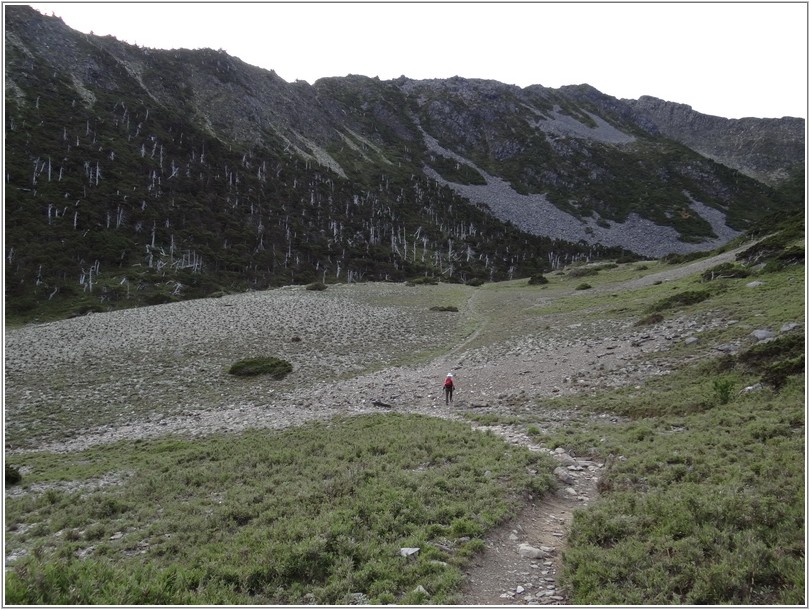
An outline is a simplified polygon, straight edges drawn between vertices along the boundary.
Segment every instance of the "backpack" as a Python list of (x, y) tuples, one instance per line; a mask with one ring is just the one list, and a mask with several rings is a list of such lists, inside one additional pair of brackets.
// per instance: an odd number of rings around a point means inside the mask
[(451, 377), (447, 377), (445, 380), (444, 385), (445, 388), (452, 388), (453, 386), (453, 380)]

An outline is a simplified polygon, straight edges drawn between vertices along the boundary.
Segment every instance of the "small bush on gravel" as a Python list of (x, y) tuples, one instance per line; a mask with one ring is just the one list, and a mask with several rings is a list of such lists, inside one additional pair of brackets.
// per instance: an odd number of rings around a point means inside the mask
[(579, 290), (587, 290), (592, 288), (591, 284), (585, 283), (581, 283), (574, 289)]
[(5, 483), (8, 485), (12, 485), (16, 484), (20, 482), (22, 477), (18, 469), (15, 467), (5, 463)]
[(322, 291), (327, 289), (327, 285), (321, 282), (315, 282), (306, 286), (306, 290), (317, 291)]
[(548, 284), (549, 280), (541, 274), (531, 276), (527, 283), (530, 285), (541, 285)]
[(430, 311), (443, 312), (458, 312), (458, 308), (454, 306), (434, 306), (430, 308)]
[(276, 379), (281, 379), (292, 371), (292, 365), (287, 361), (273, 357), (255, 357), (241, 360), (233, 364), (230, 368), (228, 373), (237, 376), (254, 376), (266, 374), (270, 375)]

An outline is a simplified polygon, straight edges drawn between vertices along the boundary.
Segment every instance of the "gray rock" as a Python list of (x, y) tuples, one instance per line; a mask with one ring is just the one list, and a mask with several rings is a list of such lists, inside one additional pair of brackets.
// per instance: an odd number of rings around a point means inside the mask
[(739, 347), (735, 344), (724, 344), (716, 346), (716, 350), (726, 353), (733, 353), (738, 351)]
[(534, 547), (528, 544), (524, 543), (518, 547), (518, 552), (521, 557), (533, 559), (542, 558), (546, 558), (546, 553), (542, 549)]
[(759, 281), (753, 281), (746, 284), (746, 286), (750, 288), (753, 288), (765, 285), (765, 282)]
[(561, 467), (556, 467), (553, 472), (557, 479), (566, 484), (570, 485), (574, 482), (574, 478), (572, 476), (569, 471)]
[(788, 332), (797, 328), (801, 325), (800, 324), (793, 322), (789, 322), (791, 323), (784, 323), (780, 329), (780, 332)]
[(761, 341), (773, 338), (775, 335), (773, 332), (767, 329), (758, 329), (753, 331), (752, 331), (751, 335), (759, 341)]
[(571, 465), (575, 465), (577, 462), (573, 457), (566, 453), (557, 453), (555, 456), (561, 464), (566, 466)]

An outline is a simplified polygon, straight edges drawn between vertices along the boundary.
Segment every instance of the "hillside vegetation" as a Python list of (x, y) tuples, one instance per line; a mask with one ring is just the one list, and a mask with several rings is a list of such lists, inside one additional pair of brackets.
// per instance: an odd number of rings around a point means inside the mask
[[(484, 549), (488, 531), (555, 489), (551, 451), (557, 448), (604, 463), (598, 499), (576, 512), (563, 555), (563, 579), (570, 604), (803, 605), (805, 601), (804, 231), (798, 216), (717, 258), (572, 266), (533, 282), (523, 279), (475, 287), (450, 284), (363, 284), (314, 291), (292, 288), (102, 314), (9, 330), (7, 346), (6, 604), (459, 604), (465, 566)], [(236, 360), (261, 356), (287, 360), (293, 368), (285, 377), (234, 378), (227, 370)], [(438, 384), (449, 367), (458, 373), (457, 402), (451, 408), (438, 401)], [(491, 426), (516, 431), (546, 449), (538, 452), (502, 439)], [(228, 320), (223, 327), (201, 328), (201, 319)], [(585, 277), (591, 288), (576, 290)]]
[(6, 6), (4, 195), (6, 321), (15, 324), (297, 284), (408, 280), (419, 277), (464, 284), (507, 280), (555, 270), (576, 261), (710, 250), (755, 225), (764, 215), (801, 208), (804, 164), (795, 151), (804, 149), (803, 120), (758, 121), (728, 135), (743, 169), (759, 151), (751, 145), (766, 138), (777, 182), (767, 184), (661, 135), (649, 115), (586, 86), (552, 89), (459, 78), (431, 81), (381, 80), (358, 76), (291, 83), (218, 50), (148, 49), (74, 30), (26, 5)]

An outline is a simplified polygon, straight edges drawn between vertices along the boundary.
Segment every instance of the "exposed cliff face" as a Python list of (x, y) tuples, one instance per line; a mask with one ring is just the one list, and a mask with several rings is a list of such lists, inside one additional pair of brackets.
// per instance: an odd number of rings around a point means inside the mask
[[(785, 198), (767, 184), (713, 160), (687, 138), (708, 128), (745, 167), (767, 167), (769, 180), (790, 171), (803, 157), (796, 121), (745, 120), (744, 126), (701, 116), (707, 126), (675, 133), (675, 125), (698, 119), (675, 108), (667, 122), (644, 101), (617, 100), (585, 85), (551, 89), (537, 85), (523, 89), (498, 82), (459, 78), (419, 81), (403, 77), (390, 81), (354, 76), (291, 83), (220, 51), (152, 50), (78, 32), (23, 5), (6, 9), (6, 221), (11, 227), (7, 271), (25, 287), (41, 266), (52, 278), (39, 277), (33, 285), (66, 286), (71, 276), (92, 277), (89, 267), (97, 260), (124, 270), (140, 264), (164, 274), (191, 273), (181, 285), (208, 272), (213, 279), (199, 287), (246, 282), (253, 286), (318, 278), (391, 279), (434, 273), (455, 280), (493, 279), (534, 272), (566, 258), (625, 249), (646, 256), (708, 249), (726, 241), (769, 212), (802, 204)], [(745, 132), (767, 143), (745, 159)]]
[(729, 119), (702, 114), (695, 111), (688, 105), (669, 102), (648, 96), (644, 96), (637, 100), (627, 100), (627, 105), (641, 116), (648, 117), (662, 134), (682, 143), (705, 156), (768, 184), (777, 185), (789, 178), (791, 171), (804, 165), (805, 153), (804, 131), (806, 122), (798, 117)]

